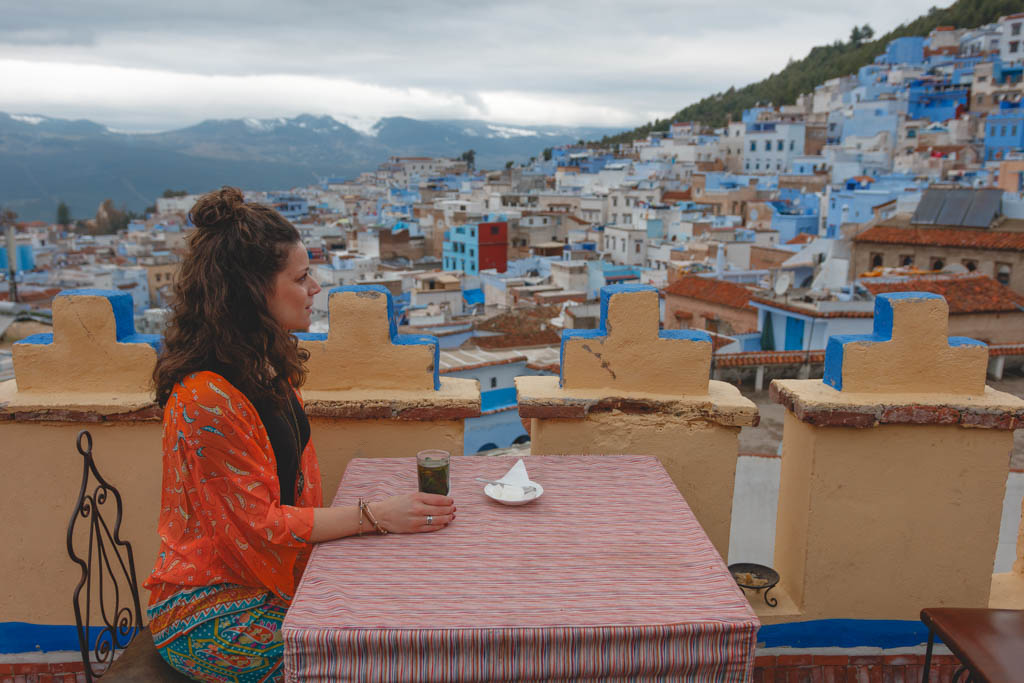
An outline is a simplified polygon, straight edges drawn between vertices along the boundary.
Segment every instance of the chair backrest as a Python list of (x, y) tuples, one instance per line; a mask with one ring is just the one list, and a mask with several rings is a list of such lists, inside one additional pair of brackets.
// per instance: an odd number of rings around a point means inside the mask
[[(81, 577), (74, 591), (73, 600), (78, 637), (87, 681), (103, 675), (114, 660), (115, 651), (127, 647), (142, 626), (138, 584), (131, 545), (119, 537), (123, 508), (120, 493), (99, 474), (93, 458), (91, 433), (83, 429), (77, 436), (77, 450), (83, 457), (83, 471), (79, 495), (67, 529), (67, 546), (69, 557), (81, 567)], [(88, 524), (88, 542), (83, 555), (76, 551), (76, 525)], [(96, 614), (102, 621), (102, 625), (91, 626), (91, 619)], [(79, 543), (84, 542), (86, 534), (80, 533)], [(107, 522), (113, 515), (113, 527)]]

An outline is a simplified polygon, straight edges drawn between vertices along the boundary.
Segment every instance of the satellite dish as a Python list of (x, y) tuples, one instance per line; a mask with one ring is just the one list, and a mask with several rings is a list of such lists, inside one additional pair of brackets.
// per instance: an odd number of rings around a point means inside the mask
[(792, 276), (788, 273), (783, 273), (778, 277), (774, 286), (774, 291), (777, 296), (783, 296), (789, 289), (792, 285)]

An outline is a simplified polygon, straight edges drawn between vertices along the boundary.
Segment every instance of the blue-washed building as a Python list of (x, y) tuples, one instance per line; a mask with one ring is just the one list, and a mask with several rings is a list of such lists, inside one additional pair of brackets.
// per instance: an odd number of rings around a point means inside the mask
[(940, 122), (955, 118), (967, 108), (969, 91), (968, 86), (958, 85), (949, 80), (930, 80), (920, 79), (911, 82), (908, 91), (908, 104), (907, 115), (913, 119), (925, 119), (935, 122)]
[(984, 157), (985, 161), (1001, 160), (1011, 153), (1024, 151), (1024, 109), (1019, 102), (1011, 102), (1005, 101), (1000, 103), (999, 111), (991, 114), (985, 119), (985, 152)]
[(307, 199), (298, 195), (288, 194), (277, 194), (273, 193), (268, 195), (268, 203), (287, 219), (293, 221), (309, 215), (309, 204)]
[(910, 175), (892, 174), (875, 178), (862, 177), (850, 179), (839, 188), (830, 190), (826, 208), (825, 237), (832, 238), (840, 237), (840, 225), (847, 223), (862, 223), (871, 219), (875, 208), (894, 200), (909, 192), (920, 193), (924, 187)]
[(481, 416), (465, 419), (463, 453), (469, 454), (526, 443), (530, 438), (519, 417), (516, 391), (514, 380), (515, 376), (556, 374), (545, 368), (558, 363), (558, 350), (552, 347), (544, 349), (493, 351), (473, 349), (442, 351), (440, 355), (440, 374), (447, 376), (474, 379), (479, 382), (481, 395)]
[(924, 50), (928, 39), (921, 36), (908, 36), (895, 39), (889, 42), (884, 53), (875, 58), (876, 64), (901, 65), (923, 65), (925, 61)]

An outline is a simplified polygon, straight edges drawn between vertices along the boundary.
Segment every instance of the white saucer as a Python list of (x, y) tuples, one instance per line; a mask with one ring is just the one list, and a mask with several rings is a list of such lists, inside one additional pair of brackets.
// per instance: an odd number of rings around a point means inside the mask
[(528, 494), (525, 498), (513, 500), (509, 500), (498, 497), (496, 494), (500, 486), (493, 484), (486, 484), (484, 487), (484, 493), (491, 499), (503, 504), (513, 506), (523, 505), (531, 502), (543, 495), (544, 489), (538, 482), (530, 481), (528, 485), (535, 487), (536, 491)]

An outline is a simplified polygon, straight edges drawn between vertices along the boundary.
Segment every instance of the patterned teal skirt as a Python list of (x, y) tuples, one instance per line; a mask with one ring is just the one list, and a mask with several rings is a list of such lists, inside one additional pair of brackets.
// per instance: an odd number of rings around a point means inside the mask
[(183, 591), (149, 608), (150, 624), (157, 649), (163, 659), (176, 670), (198, 681), (241, 683), (277, 682), (283, 680), (283, 644), (280, 629), (288, 606), (269, 593), (254, 594), (252, 589), (228, 585), (219, 585)]

